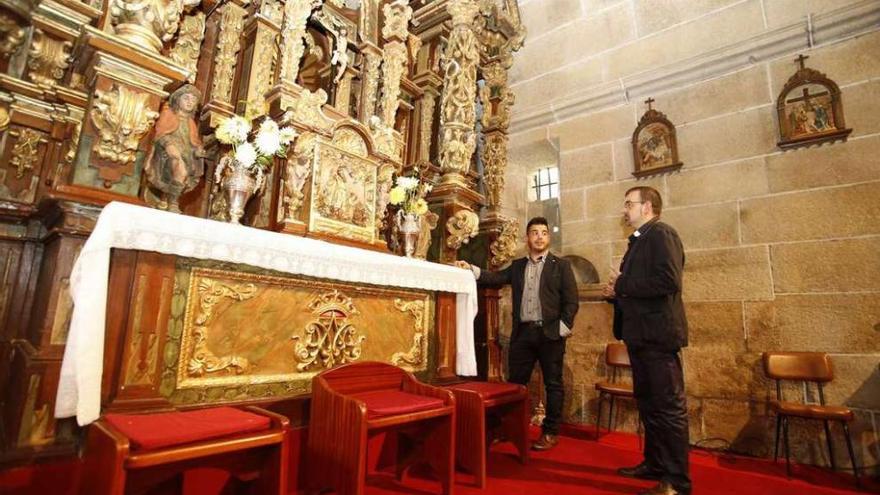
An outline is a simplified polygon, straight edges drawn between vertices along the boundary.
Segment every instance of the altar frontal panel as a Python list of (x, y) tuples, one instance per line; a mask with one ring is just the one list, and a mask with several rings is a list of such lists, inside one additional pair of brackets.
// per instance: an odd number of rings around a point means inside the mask
[(428, 372), (433, 347), (434, 301), (430, 292), (345, 283), (279, 274), (275, 272), (233, 269), (233, 264), (222, 268), (203, 262), (180, 260), (176, 269), (160, 393), (174, 404), (210, 403), (309, 394), (312, 377), (323, 370), (354, 361), (387, 361), (422, 376)]

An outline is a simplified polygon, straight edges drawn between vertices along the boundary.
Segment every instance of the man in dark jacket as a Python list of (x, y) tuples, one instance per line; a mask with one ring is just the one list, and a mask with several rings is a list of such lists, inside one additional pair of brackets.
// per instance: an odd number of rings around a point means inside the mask
[(687, 326), (682, 299), (682, 274), (685, 258), (680, 238), (673, 228), (659, 220), (663, 202), (658, 192), (649, 186), (633, 187), (626, 193), (623, 212), (626, 222), (636, 230), (629, 238), (629, 245), (618, 272), (613, 272), (604, 290), (604, 296), (614, 304), (614, 337), (627, 343), (632, 368), (634, 391), (641, 418), (645, 426), (644, 461), (635, 467), (618, 469), (619, 474), (630, 477), (661, 480), (659, 484), (643, 494), (690, 494), (691, 484), (688, 474), (688, 420), (680, 348), (687, 345)]
[(498, 272), (485, 272), (462, 261), (456, 262), (459, 267), (472, 269), (479, 282), (486, 284), (510, 284), (512, 288), (513, 324), (508, 360), (510, 382), (526, 385), (529, 381), (536, 361), (540, 362), (546, 393), (546, 414), (542, 427), (542, 435), (532, 448), (536, 450), (548, 450), (557, 444), (563, 405), (563, 361), (565, 349), (565, 338), (571, 334), (575, 316), (579, 308), (576, 282), (573, 271), (569, 262), (550, 253), (550, 233), (547, 220), (541, 216), (530, 220), (527, 227), (528, 256), (513, 261), (510, 266)]

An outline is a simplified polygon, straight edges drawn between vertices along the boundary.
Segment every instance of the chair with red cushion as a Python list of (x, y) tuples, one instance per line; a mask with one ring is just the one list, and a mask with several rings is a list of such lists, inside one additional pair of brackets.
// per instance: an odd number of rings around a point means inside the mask
[[(488, 448), (496, 438), (510, 441), (517, 447), (521, 463), (526, 464), (528, 460), (528, 427), (529, 423), (528, 404), (528, 391), (526, 387), (518, 384), (499, 382), (466, 382), (446, 387), (454, 393), (456, 401), (456, 459), (460, 467), (474, 474), (479, 487), (484, 489), (486, 482), (487, 458)], [(497, 424), (498, 428), (490, 428), (489, 424)]]
[(204, 409), (147, 414), (107, 414), (89, 427), (84, 457), (84, 475), (80, 493), (92, 495), (115, 495), (144, 493), (150, 490), (166, 493), (180, 491), (183, 473), (186, 469), (207, 467), (225, 469), (241, 481), (254, 482), (256, 493), (287, 495), (288, 434), (289, 423), (286, 417), (255, 407), (242, 408), (216, 407)]
[(407, 463), (402, 460), (403, 454), (421, 455), (434, 470), (441, 482), (444, 494), (452, 494), (454, 479), (454, 442), (455, 400), (451, 392), (419, 382), (413, 375), (395, 366), (378, 362), (355, 362), (325, 371), (314, 377), (312, 384), (312, 398), (308, 437), (309, 487), (315, 490), (334, 489), (338, 495), (364, 494), (365, 485), (368, 441), (371, 436), (395, 431), (399, 436), (398, 474), (402, 475)]

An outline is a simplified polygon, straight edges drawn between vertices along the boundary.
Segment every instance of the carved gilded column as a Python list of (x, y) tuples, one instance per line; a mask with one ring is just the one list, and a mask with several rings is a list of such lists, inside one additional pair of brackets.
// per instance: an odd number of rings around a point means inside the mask
[(275, 73), (279, 57), (277, 46), (280, 35), (283, 16), (282, 5), (275, 0), (266, 0), (261, 5), (260, 11), (249, 19), (244, 29), (244, 45), (249, 47), (242, 59), (243, 68), (240, 72), (242, 78), (238, 98), (238, 105), (244, 104), (246, 108), (238, 108), (239, 112), (249, 116), (254, 115), (264, 115), (268, 113), (267, 94), (275, 84)]
[(443, 184), (465, 184), (464, 176), (467, 174), (476, 145), (475, 124), (476, 75), (479, 58), (478, 41), (471, 25), (478, 11), (477, 4), (472, 0), (452, 0), (448, 3), (447, 8), (452, 17), (453, 26), (444, 54), (444, 68), (445, 72), (441, 106), (441, 134), (440, 165), (443, 175)]
[(217, 126), (221, 120), (226, 118), (234, 113), (234, 106), (232, 100), (233, 81), (240, 47), (240, 38), (243, 27), (246, 10), (236, 3), (229, 2), (223, 5), (214, 15), (219, 15), (219, 24), (217, 38), (211, 71), (211, 85), (206, 95), (206, 103), (202, 115), (202, 120), (207, 122), (208, 126), (213, 128)]
[[(268, 98), (271, 115), (277, 117), (286, 111), (296, 106), (301, 93), (308, 92), (296, 84), (301, 62), (305, 49), (304, 39), (308, 19), (314, 9), (321, 5), (320, 0), (288, 0), (284, 6), (283, 23), (281, 27), (281, 44), (282, 48), (276, 76), (276, 85), (272, 90)], [(323, 98), (326, 102), (326, 93)]]
[(188, 72), (187, 81), (191, 83), (195, 82), (198, 61), (201, 49), (201, 45), (205, 34), (205, 14), (199, 10), (189, 15), (185, 16), (181, 24), (177, 39), (168, 56)]
[(385, 43), (383, 47), (381, 117), (383, 125), (390, 128), (394, 127), (400, 92), (400, 82), (407, 67), (408, 53), (406, 42), (409, 37), (407, 26), (412, 16), (412, 9), (405, 0), (386, 4), (383, 9), (385, 23), (382, 28), (382, 33)]
[(361, 122), (368, 123), (371, 117), (375, 115), (380, 75), (380, 66), (382, 62), (382, 52), (378, 47), (370, 43), (364, 43), (359, 47), (363, 57), (361, 69), (361, 90), (360, 105), (358, 117)]

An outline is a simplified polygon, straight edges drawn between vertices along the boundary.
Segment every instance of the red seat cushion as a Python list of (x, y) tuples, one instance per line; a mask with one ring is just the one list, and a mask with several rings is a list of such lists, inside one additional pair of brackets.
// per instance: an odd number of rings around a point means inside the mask
[(355, 394), (351, 396), (366, 403), (368, 413), (368, 417), (372, 418), (393, 415), (405, 414), (424, 411), (442, 407), (446, 403), (441, 399), (432, 397), (413, 394), (397, 390), (379, 390)]
[(271, 418), (230, 407), (218, 407), (191, 411), (148, 414), (107, 414), (104, 419), (123, 434), (128, 437), (133, 448), (147, 450), (200, 441), (229, 435), (253, 432), (268, 429)]
[(449, 389), (466, 390), (476, 392), (485, 400), (494, 398), (510, 394), (516, 393), (520, 390), (519, 385), (511, 383), (499, 382), (486, 382), (472, 381), (448, 386)]

